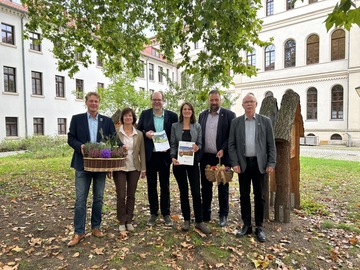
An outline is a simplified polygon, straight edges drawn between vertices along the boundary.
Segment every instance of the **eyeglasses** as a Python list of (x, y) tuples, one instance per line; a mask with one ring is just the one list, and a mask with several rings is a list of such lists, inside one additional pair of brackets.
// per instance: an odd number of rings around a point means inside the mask
[(161, 102), (163, 100), (161, 99), (152, 99), (152, 102)]
[(244, 101), (243, 104), (256, 103), (256, 101), (252, 100), (248, 101)]

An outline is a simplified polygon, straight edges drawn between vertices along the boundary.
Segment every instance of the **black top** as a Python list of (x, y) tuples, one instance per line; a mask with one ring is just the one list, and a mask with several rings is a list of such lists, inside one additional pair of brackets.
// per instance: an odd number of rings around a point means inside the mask
[(191, 137), (190, 130), (183, 130), (182, 139), (183, 141), (187, 141), (189, 142), (191, 141)]

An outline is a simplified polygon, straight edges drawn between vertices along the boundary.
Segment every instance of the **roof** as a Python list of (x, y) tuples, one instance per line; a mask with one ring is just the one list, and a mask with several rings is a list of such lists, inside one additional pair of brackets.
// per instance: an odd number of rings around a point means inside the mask
[(11, 1), (12, 0), (0, 0), (0, 4), (4, 5), (9, 7), (20, 11), (27, 12), (27, 7), (25, 5)]

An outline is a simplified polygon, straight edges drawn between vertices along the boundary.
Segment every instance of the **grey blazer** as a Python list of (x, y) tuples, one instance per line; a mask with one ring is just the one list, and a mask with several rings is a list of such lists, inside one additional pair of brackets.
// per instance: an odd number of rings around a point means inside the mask
[[(270, 118), (255, 113), (256, 121), (255, 141), (256, 145), (256, 154), (259, 170), (262, 174), (266, 173), (266, 167), (270, 167), (274, 168), (276, 164), (276, 149), (273, 130), (272, 124)], [(241, 173), (245, 171), (247, 165), (245, 152), (245, 115), (243, 115), (234, 119), (233, 119), (231, 123), (228, 144), (228, 151), (232, 168), (235, 166), (240, 166)]]
[[(178, 147), (179, 141), (182, 141), (183, 127), (183, 126), (182, 122), (177, 122), (172, 124), (171, 132), (170, 147), (170, 154), (171, 158), (177, 158)], [(201, 127), (199, 123), (192, 123), (191, 125), (190, 123), (190, 128), (191, 142), (193, 142), (198, 146), (200, 150), (202, 145), (202, 132)], [(197, 155), (200, 151), (195, 152), (195, 161), (199, 161), (198, 155)]]

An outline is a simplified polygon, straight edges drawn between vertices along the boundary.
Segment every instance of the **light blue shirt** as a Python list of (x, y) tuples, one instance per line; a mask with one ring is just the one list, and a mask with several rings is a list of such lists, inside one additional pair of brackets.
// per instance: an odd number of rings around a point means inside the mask
[(97, 141), (98, 125), (98, 115), (100, 114), (97, 114), (95, 118), (92, 118), (92, 117), (87, 111), (88, 123), (90, 135), (90, 142), (95, 143)]
[(255, 114), (251, 120), (245, 115), (245, 151), (246, 157), (256, 157), (255, 137), (256, 123), (256, 116)]
[(160, 132), (164, 130), (164, 109), (161, 116), (157, 116), (153, 111), (154, 124), (155, 128), (155, 132)]

